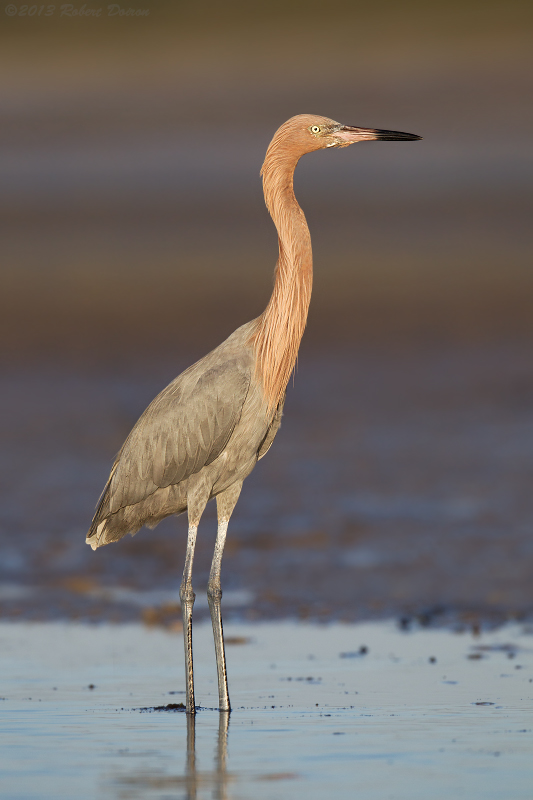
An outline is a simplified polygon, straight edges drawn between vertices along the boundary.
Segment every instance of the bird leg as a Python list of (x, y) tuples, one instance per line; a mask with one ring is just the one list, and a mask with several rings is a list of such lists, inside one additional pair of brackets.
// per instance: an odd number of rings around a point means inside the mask
[(192, 636), (192, 615), (195, 597), (191, 577), (198, 524), (189, 523), (188, 535), (185, 564), (180, 589), (180, 598), (182, 611), (186, 674), (186, 714), (195, 714), (194, 682), (193, 669)]
[(239, 497), (242, 486), (242, 481), (233, 485), (217, 496), (218, 528), (213, 558), (210, 573), (207, 592), (213, 630), (217, 666), (219, 699), (219, 711), (231, 711), (228, 689), (227, 676), (221, 608), (221, 599), (222, 595), (220, 578), (221, 564), (229, 520)]

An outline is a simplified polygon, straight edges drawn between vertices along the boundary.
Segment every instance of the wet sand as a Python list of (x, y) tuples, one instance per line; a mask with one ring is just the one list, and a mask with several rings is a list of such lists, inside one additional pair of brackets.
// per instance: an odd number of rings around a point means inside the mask
[[(469, 627), (503, 622), (509, 618), (532, 618), (531, 539), (533, 460), (533, 387), (529, 343), (513, 342), (503, 345), (365, 349), (318, 357), (304, 345), (294, 385), (289, 388), (283, 424), (272, 449), (248, 478), (231, 522), (222, 569), (225, 618), (361, 619), (395, 617), (410, 621)], [(3, 447), (0, 462), (3, 496), (0, 512), (0, 609), (5, 617), (38, 619), (127, 620), (172, 625), (180, 618), (178, 592), (186, 539), (186, 517), (174, 518), (92, 553), (83, 540), (114, 455), (145, 405), (188, 361), (179, 361), (153, 361), (138, 373), (125, 369), (113, 373), (68, 371), (56, 367), (6, 372), (0, 382), (4, 412), (0, 425)], [(215, 535), (214, 504), (209, 504), (200, 528), (194, 571), (198, 616), (206, 615), (205, 591)]]
[(149, 712), (145, 708), (181, 702), (184, 688), (181, 635), (140, 626), (4, 623), (0, 626), (1, 714), (0, 752), (2, 797), (11, 800), (70, 797), (149, 798), (295, 798), (354, 797), (406, 799), (464, 797), (487, 800), (530, 800), (533, 775), (533, 733), (530, 716), (533, 699), (533, 629), (515, 624), (477, 636), (419, 629), (406, 633), (390, 622), (324, 626), (283, 622), (227, 625), (228, 662), (233, 710), (230, 720), (213, 709), (218, 699), (210, 625), (197, 625), (195, 632), (196, 700), (202, 705), (193, 731), (183, 712)]

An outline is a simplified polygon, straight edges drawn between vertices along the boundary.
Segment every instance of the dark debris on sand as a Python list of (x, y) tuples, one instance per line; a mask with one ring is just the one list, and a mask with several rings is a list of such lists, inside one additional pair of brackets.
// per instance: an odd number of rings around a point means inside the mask
[(186, 706), (182, 703), (171, 703), (166, 705), (151, 707), (145, 707), (136, 709), (143, 713), (159, 712), (163, 711), (167, 712), (186, 711)]

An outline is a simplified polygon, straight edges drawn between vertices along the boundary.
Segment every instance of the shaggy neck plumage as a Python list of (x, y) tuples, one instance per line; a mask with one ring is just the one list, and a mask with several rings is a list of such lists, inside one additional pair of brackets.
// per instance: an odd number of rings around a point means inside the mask
[(291, 152), (281, 136), (276, 136), (269, 147), (261, 170), (266, 205), (278, 230), (279, 256), (275, 271), (274, 289), (266, 309), (258, 319), (258, 327), (252, 338), (257, 357), (257, 374), (261, 381), (269, 408), (275, 408), (283, 396), (290, 376), (295, 366), (299, 347), (306, 323), (312, 288), (312, 255), (310, 234), (304, 215), (296, 200), (293, 189), (293, 175), (299, 156)]

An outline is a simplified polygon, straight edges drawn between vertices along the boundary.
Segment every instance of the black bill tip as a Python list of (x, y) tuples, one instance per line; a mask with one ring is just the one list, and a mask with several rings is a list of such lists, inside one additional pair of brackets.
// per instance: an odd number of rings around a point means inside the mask
[(421, 140), (422, 137), (414, 134), (402, 132), (385, 130), (375, 129), (376, 139), (380, 141), (412, 141)]

